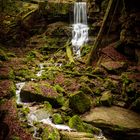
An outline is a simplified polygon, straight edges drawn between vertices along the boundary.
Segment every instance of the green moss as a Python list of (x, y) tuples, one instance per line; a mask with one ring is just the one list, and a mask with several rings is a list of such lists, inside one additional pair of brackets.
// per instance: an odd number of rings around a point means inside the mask
[(11, 69), (9, 73), (9, 79), (15, 79), (15, 77), (13, 69)]
[(69, 126), (74, 129), (75, 129), (80, 132), (85, 132), (94, 134), (92, 133), (96, 134), (99, 134), (101, 130), (100, 129), (95, 127), (90, 124), (88, 124), (83, 122), (78, 115), (74, 115), (71, 119), (70, 117), (69, 124)]
[(45, 101), (44, 104), (45, 107), (49, 113), (52, 113), (52, 105), (47, 101)]
[(93, 133), (97, 135), (99, 135), (101, 131), (100, 129), (91, 125), (92, 124), (83, 123), (85, 131), (85, 132), (92, 133), (93, 135)]
[(64, 93), (65, 92), (64, 88), (57, 84), (57, 85), (54, 86), (54, 87), (58, 93)]
[(16, 88), (14, 84), (13, 85), (13, 81), (12, 83), (9, 90), (11, 94), (11, 95), (15, 95), (16, 91)]
[[(60, 140), (60, 136), (58, 130), (56, 129), (54, 129), (54, 131), (50, 133), (49, 132), (48, 140)], [(45, 138), (44, 140), (46, 140)]]
[(8, 60), (8, 57), (4, 51), (0, 49), (0, 59), (1, 61), (5, 61)]
[(110, 91), (106, 91), (104, 92), (103, 93), (103, 94), (101, 98), (100, 99), (100, 103), (105, 106), (111, 106), (113, 101), (112, 95)]
[(89, 110), (91, 106), (91, 101), (89, 97), (90, 96), (88, 96), (82, 92), (81, 91), (76, 93), (75, 93), (70, 96), (69, 100), (69, 104), (71, 109), (78, 113), (83, 113)]
[(56, 113), (52, 115), (52, 119), (55, 124), (62, 124), (63, 122), (62, 116), (58, 113)]
[(84, 126), (82, 121), (78, 115), (74, 115), (71, 119), (70, 117), (69, 124), (70, 128), (76, 129), (76, 130), (80, 132), (84, 132), (85, 131)]
[(82, 93), (85, 93), (93, 95), (93, 91), (91, 89), (87, 84), (83, 83), (82, 82), (80, 90), (84, 92)]
[(21, 140), (20, 137), (16, 136), (12, 136), (11, 139), (12, 140)]

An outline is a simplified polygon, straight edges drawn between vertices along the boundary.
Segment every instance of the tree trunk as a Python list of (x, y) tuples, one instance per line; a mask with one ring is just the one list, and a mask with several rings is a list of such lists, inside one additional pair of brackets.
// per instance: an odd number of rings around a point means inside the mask
[(91, 65), (94, 59), (95, 61), (97, 58), (97, 51), (99, 50), (101, 43), (102, 38), (103, 36), (107, 21), (108, 21), (109, 17), (110, 13), (111, 15), (111, 10), (114, 4), (114, 2), (117, 0), (110, 0), (108, 4), (108, 6), (106, 10), (106, 12), (103, 19), (103, 22), (100, 29), (95, 41), (92, 48), (89, 56), (87, 61), (87, 65)]

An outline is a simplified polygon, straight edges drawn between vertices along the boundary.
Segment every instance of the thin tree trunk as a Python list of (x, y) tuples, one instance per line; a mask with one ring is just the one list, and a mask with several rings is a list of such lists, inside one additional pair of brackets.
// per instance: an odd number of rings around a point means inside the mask
[(110, 0), (108, 4), (108, 7), (107, 7), (105, 15), (104, 14), (103, 22), (100, 29), (95, 41), (91, 50), (90, 54), (86, 63), (87, 65), (91, 65), (93, 60), (96, 60), (97, 56), (97, 51), (98, 51), (101, 44), (101, 41), (103, 36), (107, 21), (108, 21), (109, 15), (111, 12), (111, 10), (113, 6), (113, 3), (117, 0)]

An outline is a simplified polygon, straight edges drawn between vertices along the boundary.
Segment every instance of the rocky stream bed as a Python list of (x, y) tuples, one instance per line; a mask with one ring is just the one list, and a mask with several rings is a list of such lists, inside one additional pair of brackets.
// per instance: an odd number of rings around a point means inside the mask
[[(122, 27), (126, 31), (121, 33), (119, 42), (116, 29), (120, 25), (116, 22), (111, 29), (110, 37), (103, 39), (102, 43), (104, 46), (99, 52), (99, 60), (88, 67), (86, 63), (91, 48), (102, 22), (104, 12), (106, 8), (106, 0), (95, 4), (95, 1), (88, 1), (89, 35), (89, 42), (81, 48), (81, 57), (77, 58), (72, 55), (74, 61), (70, 61), (67, 51), (67, 47), (70, 43), (71, 37), (71, 20), (73, 0), (65, 1), (44, 1), (33, 0), (29, 1), (20, 1), (16, 2), (17, 9), (13, 15), (9, 11), (9, 17), (2, 13), (3, 22), (0, 21), (0, 81), (0, 140), (88, 140), (140, 140), (140, 81), (139, 48), (135, 46), (138, 59), (138, 64), (132, 56), (134, 52), (130, 46), (122, 51), (120, 41), (132, 42), (137, 43), (138, 41), (137, 37), (133, 36), (129, 38), (126, 33), (128, 29), (126, 26), (132, 18), (138, 20), (136, 11), (129, 17)], [(127, 18), (128, 14), (122, 21)], [(123, 52), (127, 51), (128, 55)], [(134, 35), (138, 36), (138, 32)]]

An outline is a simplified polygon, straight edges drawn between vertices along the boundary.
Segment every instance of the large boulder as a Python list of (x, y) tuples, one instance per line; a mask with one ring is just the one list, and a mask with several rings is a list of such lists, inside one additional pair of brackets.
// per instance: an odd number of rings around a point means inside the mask
[(43, 81), (43, 82), (36, 83), (34, 82), (30, 82), (26, 83), (24, 87), (22, 89), (20, 94), (21, 100), (21, 101), (26, 102), (35, 102), (33, 101), (39, 102), (44, 101), (48, 101), (53, 105), (51, 106), (57, 107), (63, 104), (61, 104), (62, 102), (60, 101), (63, 101), (63, 97), (62, 94), (57, 93), (57, 91), (47, 82)]
[(110, 107), (97, 107), (93, 109), (87, 114), (84, 115), (82, 119), (83, 120), (87, 122), (95, 125), (96, 126), (97, 126), (103, 130), (105, 134), (107, 134), (116, 139), (125, 139), (129, 140), (134, 139), (138, 140), (140, 137), (140, 114), (138, 114), (129, 110), (114, 106)]
[(69, 97), (69, 104), (71, 109), (78, 113), (83, 113), (89, 110), (91, 106), (91, 102), (89, 96), (88, 96), (82, 92), (78, 92), (73, 94)]

